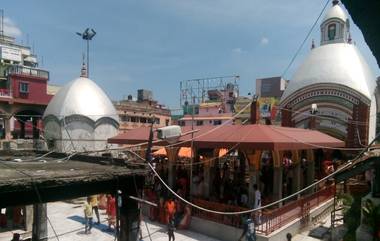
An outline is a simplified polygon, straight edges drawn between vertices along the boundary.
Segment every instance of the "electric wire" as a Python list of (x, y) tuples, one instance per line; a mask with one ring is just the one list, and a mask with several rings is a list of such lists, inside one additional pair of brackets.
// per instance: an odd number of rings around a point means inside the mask
[[(216, 214), (227, 215), (239, 215), (246, 214), (258, 211), (272, 206), (278, 204), (291, 198), (295, 197), (309, 189), (332, 177), (337, 174), (351, 166), (368, 150), (379, 137), (380, 133), (378, 133), (374, 139), (352, 160), (349, 161), (344, 165), (335, 171), (328, 175), (315, 182), (304, 188), (286, 197), (260, 207), (243, 211), (233, 212), (224, 212), (213, 210), (208, 209), (197, 205), (183, 198), (168, 186), (151, 164), (150, 162), (147, 162), (149, 167), (164, 186), (175, 196), (180, 200), (193, 207), (203, 211)], [(137, 157), (145, 161), (146, 160), (136, 153), (134, 153)]]
[(318, 22), (322, 15), (328, 5), (330, 1), (331, 0), (327, 0), (324, 6), (319, 14), (317, 18), (314, 22), (312, 26), (308, 32), (306, 36), (301, 44), (292, 58), (290, 62), (283, 72), (281, 76), (284, 77), (287, 72), (291, 66), (301, 50), (304, 45), (308, 39), (312, 32), (314, 28)]
[[(177, 146), (182, 144), (185, 143), (193, 141), (197, 138), (199, 138), (212, 132), (223, 126), (228, 124), (231, 122), (238, 116), (248, 108), (252, 103), (252, 101), (245, 106), (237, 113), (231, 117), (232, 118), (221, 125), (220, 125), (207, 131), (206, 132), (192, 138), (191, 139), (178, 142), (164, 146), (164, 148), (168, 148)], [(146, 142), (145, 142), (143, 143), (142, 143), (130, 146), (114, 148), (109, 148), (100, 150), (88, 151), (83, 151), (81, 152), (77, 151), (77, 153), (92, 153), (108, 151), (117, 150), (119, 151), (124, 150), (130, 149), (130, 148), (142, 146), (146, 144)], [(318, 148), (324, 148), (338, 150), (361, 150), (364, 148), (335, 148), (319, 145), (318, 144)], [(308, 115), (308, 114), (297, 111), (290, 110), (285, 108), (278, 108), (298, 113)], [(69, 134), (69, 139), (73, 146), (73, 142), (72, 144), (73, 139), (72, 139)], [(323, 117), (321, 116), (309, 115), (311, 116), (318, 117)], [(310, 146), (314, 146), (316, 145), (310, 144)], [(84, 139), (83, 139), (83, 141), (88, 141)], [(302, 143), (306, 145), (306, 142)], [(80, 141), (79, 138), (78, 141)]]

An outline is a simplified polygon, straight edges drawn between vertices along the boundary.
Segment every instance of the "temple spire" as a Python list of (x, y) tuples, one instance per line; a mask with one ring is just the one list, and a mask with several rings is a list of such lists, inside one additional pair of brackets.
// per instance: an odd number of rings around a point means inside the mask
[(83, 56), (82, 65), (80, 77), (87, 78), (88, 78), (87, 74), (87, 70), (85, 62), (84, 58), (85, 60), (84, 53)]

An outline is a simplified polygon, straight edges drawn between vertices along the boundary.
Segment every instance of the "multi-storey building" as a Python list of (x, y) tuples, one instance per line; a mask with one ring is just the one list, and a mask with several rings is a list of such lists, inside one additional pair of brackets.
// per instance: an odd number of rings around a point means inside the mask
[(171, 114), (170, 110), (153, 99), (153, 96), (151, 91), (140, 89), (138, 92), (138, 98), (134, 100), (131, 94), (128, 98), (120, 101), (115, 101), (114, 104), (120, 119), (120, 124), (119, 131), (122, 132), (143, 126), (149, 126), (153, 122), (155, 128), (164, 126), (171, 125)]
[(53, 95), (47, 94), (47, 83), (49, 79), (49, 72), (45, 70), (38, 68), (37, 56), (33, 54), (30, 47), (22, 45), (16, 43), (15, 38), (3, 35), (0, 38), (0, 110), (1, 114), (0, 119), (0, 138), (39, 138), (39, 131), (42, 126), (41, 117), (48, 103)]

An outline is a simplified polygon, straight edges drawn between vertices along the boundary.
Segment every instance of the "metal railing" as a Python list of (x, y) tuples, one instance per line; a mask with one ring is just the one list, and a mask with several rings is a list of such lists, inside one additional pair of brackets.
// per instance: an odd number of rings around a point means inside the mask
[(297, 200), (292, 202), (288, 203), (281, 207), (273, 210), (263, 210), (261, 217), (261, 223), (256, 227), (256, 231), (263, 234), (267, 235), (282, 227), (299, 218), (301, 219), (301, 223), (307, 223), (309, 219), (310, 210), (320, 205), (333, 197), (335, 192), (335, 188), (334, 184), (329, 186), (325, 187), (315, 193), (304, 196)]
[[(197, 209), (192, 208), (192, 212), (193, 216), (223, 224), (236, 227), (240, 227), (242, 226), (241, 221), (242, 221), (240, 215), (224, 215), (207, 212)], [(235, 212), (247, 210), (247, 208), (225, 204), (214, 202), (208, 201), (201, 199), (194, 199), (191, 201), (195, 204), (204, 208), (223, 212)]]
[[(290, 202), (279, 208), (273, 209), (274, 210), (264, 209), (260, 214), (258, 219), (256, 213), (256, 220), (260, 220), (260, 222), (256, 227), (256, 232), (261, 234), (268, 235), (278, 229), (283, 227), (296, 219), (300, 218), (302, 225), (308, 225), (310, 210), (320, 205), (333, 197), (335, 192), (335, 185), (330, 185), (312, 194), (306, 195), (295, 201)], [(230, 226), (241, 228), (242, 226), (242, 221), (240, 216), (236, 215), (237, 216), (215, 214), (196, 209), (192, 209), (193, 216)], [(205, 208), (224, 212), (239, 211), (247, 210), (247, 208), (208, 201), (201, 199), (193, 199), (193, 203)]]
[(33, 76), (49, 79), (49, 72), (45, 70), (22, 66), (17, 65), (13, 65), (7, 70), (7, 74), (15, 74)]
[(9, 89), (4, 88), (0, 88), (0, 97), (7, 97), (11, 96), (10, 91)]

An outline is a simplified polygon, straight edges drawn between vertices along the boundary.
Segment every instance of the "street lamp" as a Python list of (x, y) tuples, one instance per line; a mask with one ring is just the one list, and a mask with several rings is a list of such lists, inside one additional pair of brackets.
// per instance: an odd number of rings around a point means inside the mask
[(89, 46), (89, 42), (96, 34), (95, 30), (91, 28), (86, 28), (86, 30), (82, 33), (76, 32), (77, 35), (81, 36), (83, 40), (86, 40), (87, 44), (87, 78), (89, 78)]

